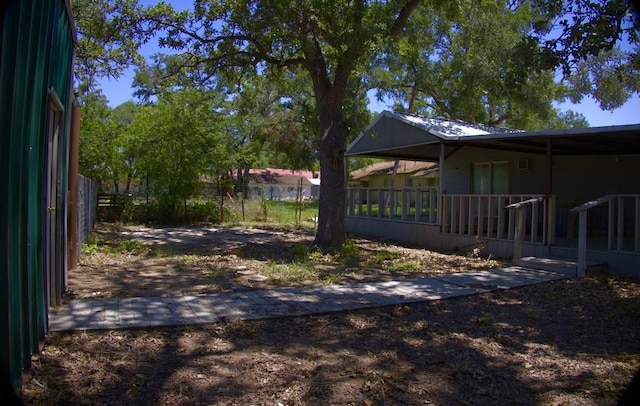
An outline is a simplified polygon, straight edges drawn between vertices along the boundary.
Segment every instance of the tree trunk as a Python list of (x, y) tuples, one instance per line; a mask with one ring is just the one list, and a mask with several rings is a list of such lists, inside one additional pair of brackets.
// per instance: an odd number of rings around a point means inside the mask
[(127, 196), (130, 192), (130, 189), (133, 177), (133, 175), (130, 171), (127, 175), (127, 178), (125, 188), (125, 193)]
[(322, 249), (339, 248), (346, 242), (345, 213), (345, 198), (344, 155), (348, 131), (340, 103), (331, 104), (325, 102), (323, 107), (319, 107), (320, 115), (320, 167), (321, 177), (318, 224), (314, 244)]
[(245, 167), (243, 171), (242, 178), (242, 182), (241, 189), (244, 197), (247, 198), (249, 197), (248, 183), (249, 181), (249, 173), (250, 169), (249, 167)]

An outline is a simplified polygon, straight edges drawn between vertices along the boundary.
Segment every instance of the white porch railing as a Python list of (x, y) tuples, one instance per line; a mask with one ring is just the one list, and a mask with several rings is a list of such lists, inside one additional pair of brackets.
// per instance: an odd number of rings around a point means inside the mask
[[(494, 239), (515, 240), (516, 222), (516, 212), (520, 212), (523, 224), (520, 229), (522, 233), (521, 238), (531, 242), (549, 245), (554, 243), (555, 235), (555, 197), (540, 195), (482, 195), (474, 194), (452, 195), (443, 195), (438, 203), (438, 187), (419, 188), (352, 187), (347, 189), (347, 216), (373, 217), (398, 221), (418, 222), (433, 225), (440, 225), (441, 233), (471, 236)], [(526, 201), (528, 202), (521, 209), (509, 210), (507, 206)]]
[(352, 216), (358, 216), (386, 218), (402, 221), (422, 222), (428, 224), (437, 224), (438, 198), (438, 187), (415, 188), (363, 187), (352, 187), (347, 189), (347, 215)]
[(636, 194), (622, 194), (618, 195), (607, 195), (571, 209), (571, 212), (578, 213), (579, 217), (578, 234), (578, 256), (577, 267), (578, 277), (584, 277), (586, 269), (587, 229), (587, 214), (588, 210), (602, 204), (608, 204), (608, 213), (607, 246), (608, 251), (630, 251), (640, 253), (640, 195)]
[(445, 233), (509, 240), (515, 240), (516, 222), (516, 215), (514, 210), (510, 210), (506, 207), (520, 202), (531, 201), (523, 207), (521, 232), (523, 236), (528, 236), (529, 241), (546, 245), (554, 243), (555, 236), (555, 200), (553, 196), (546, 198), (542, 195), (490, 195), (464, 194), (462, 195), (443, 195), (441, 231)]

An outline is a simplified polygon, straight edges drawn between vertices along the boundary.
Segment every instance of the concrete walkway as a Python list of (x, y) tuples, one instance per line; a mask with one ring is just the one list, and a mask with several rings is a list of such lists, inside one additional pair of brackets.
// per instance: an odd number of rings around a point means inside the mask
[(193, 296), (163, 297), (143, 297), (104, 299), (88, 299), (74, 300), (68, 305), (50, 309), (49, 326), (52, 331), (99, 329), (124, 329), (128, 328), (212, 323), (227, 317), (249, 320), (343, 311), (449, 298), (529, 285), (567, 278), (568, 275), (513, 266), (506, 268), (475, 272), (444, 275), (444, 276), (375, 283), (361, 283), (304, 288), (290, 288), (275, 290), (247, 291)]

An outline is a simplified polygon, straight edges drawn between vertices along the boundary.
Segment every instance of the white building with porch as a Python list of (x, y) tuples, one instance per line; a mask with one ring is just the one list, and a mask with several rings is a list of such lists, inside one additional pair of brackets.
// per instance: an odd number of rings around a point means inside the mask
[(534, 257), (541, 261), (558, 258), (576, 261), (575, 273), (583, 276), (587, 261), (603, 262), (612, 271), (640, 277), (640, 125), (630, 125), (566, 130), (518, 131), (384, 111), (348, 147), (346, 155), (437, 162), (440, 174), (438, 185), (426, 187), (350, 187), (347, 191), (347, 231), (419, 244), (427, 248), (444, 251), (468, 251), (478, 248), (482, 254), (508, 258)]

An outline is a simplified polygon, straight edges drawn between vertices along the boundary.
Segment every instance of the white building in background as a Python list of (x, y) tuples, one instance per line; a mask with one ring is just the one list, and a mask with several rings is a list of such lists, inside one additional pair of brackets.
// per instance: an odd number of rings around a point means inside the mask
[(267, 169), (253, 169), (249, 171), (249, 178), (247, 183), (248, 199), (253, 199), (260, 198), (264, 195), (267, 200), (294, 200), (301, 194), (304, 199), (315, 199), (319, 198), (319, 190), (320, 180), (319, 173), (315, 173), (311, 171), (307, 171), (283, 169), (265, 168)]

